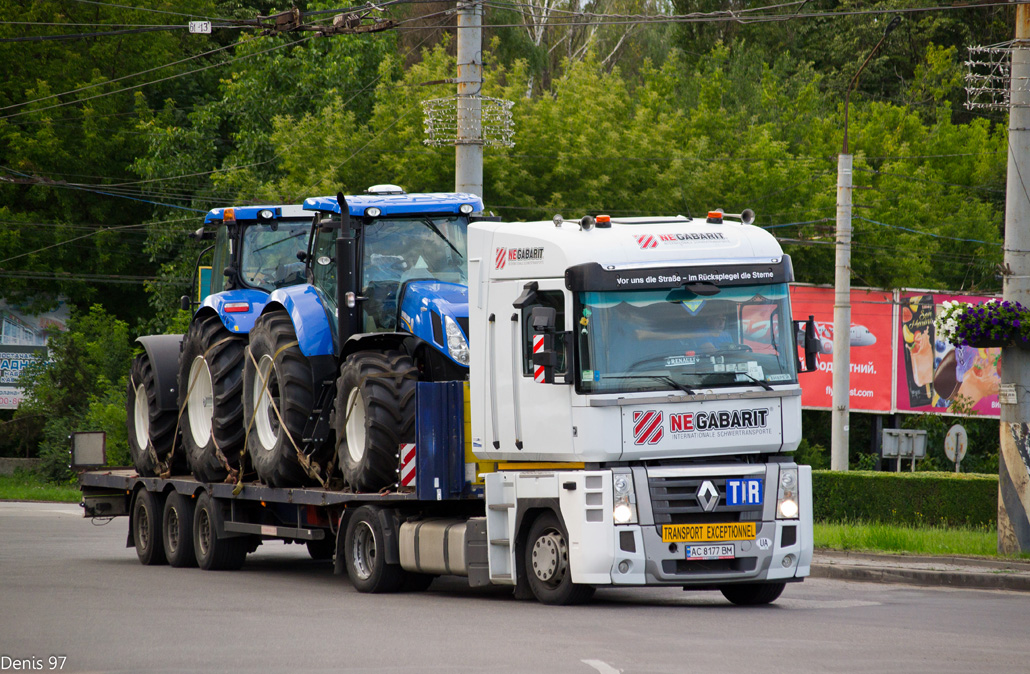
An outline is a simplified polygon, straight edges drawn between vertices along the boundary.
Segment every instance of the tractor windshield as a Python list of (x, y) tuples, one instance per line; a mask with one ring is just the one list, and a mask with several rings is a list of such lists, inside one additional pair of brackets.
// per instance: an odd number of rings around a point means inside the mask
[(363, 308), (366, 320), (365, 331), (396, 330), (398, 296), (401, 286), (407, 281), (429, 279), (467, 285), (467, 217), (462, 215), (435, 215), (431, 216), (380, 218), (365, 224), (362, 230), (363, 248), (361, 295), (366, 298)]
[(310, 219), (299, 219), (247, 225), (243, 231), (240, 264), (242, 280), (246, 285), (264, 290), (269, 292), (277, 288), (295, 284), (304, 281), (304, 263), (297, 258), (297, 253), (305, 250), (308, 234), (310, 230)]
[(685, 289), (646, 291), (585, 292), (578, 293), (576, 335), (579, 358), (578, 387), (581, 392), (627, 392), (669, 390), (692, 391), (734, 386), (763, 386), (797, 382), (797, 359), (791, 327), (787, 284), (726, 287), (713, 296), (699, 296)]

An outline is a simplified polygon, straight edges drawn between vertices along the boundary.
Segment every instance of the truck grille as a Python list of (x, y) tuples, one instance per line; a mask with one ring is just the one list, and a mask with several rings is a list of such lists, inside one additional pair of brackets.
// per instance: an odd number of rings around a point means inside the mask
[[(726, 478), (684, 477), (648, 477), (648, 483), (655, 525), (677, 524), (723, 523), (761, 520), (763, 510), (752, 505), (725, 506)], [(698, 489), (706, 479), (710, 480), (720, 493), (720, 500), (713, 512), (705, 512), (697, 498)]]

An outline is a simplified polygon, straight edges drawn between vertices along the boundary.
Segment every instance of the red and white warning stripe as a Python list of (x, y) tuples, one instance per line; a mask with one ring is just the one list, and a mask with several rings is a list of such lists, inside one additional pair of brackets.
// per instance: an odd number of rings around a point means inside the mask
[(497, 248), (495, 254), (495, 269), (504, 269), (507, 257), (507, 248)]
[(662, 440), (664, 433), (662, 424), (664, 414), (659, 411), (650, 410), (646, 411), (637, 411), (633, 412), (633, 420), (634, 426), (633, 430), (634, 440), (634, 444), (638, 445), (649, 444), (657, 444)]
[(400, 485), (403, 487), (414, 487), (416, 483), (416, 444), (412, 443), (400, 444), (401, 465), (400, 470)]
[(643, 235), (638, 235), (634, 236), (641, 249), (652, 249), (658, 247), (658, 240), (652, 235), (647, 234)]
[[(533, 353), (535, 354), (543, 351), (544, 345), (544, 335), (533, 335)], [(534, 381), (538, 383), (545, 383), (545, 369), (543, 365), (537, 365), (534, 370)]]

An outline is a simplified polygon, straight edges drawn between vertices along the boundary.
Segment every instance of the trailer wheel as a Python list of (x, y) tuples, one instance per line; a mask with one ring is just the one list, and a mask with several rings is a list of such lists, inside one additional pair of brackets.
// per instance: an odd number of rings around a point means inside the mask
[(333, 559), (332, 558), (336, 548), (336, 538), (328, 535), (324, 538), (319, 540), (310, 540), (305, 543), (309, 554), (312, 559), (321, 561)]
[[(304, 427), (314, 403), (310, 365), (297, 344), (296, 331), (286, 310), (275, 310), (258, 317), (250, 336), (249, 354), (246, 358), (244, 369), (244, 419), (248, 428), (247, 447), (251, 462), (260, 479), (268, 485), (279, 487), (308, 485), (316, 482), (301, 466), (297, 457), (297, 448), (301, 446)], [(331, 442), (309, 459), (323, 466), (327, 463), (325, 455), (331, 451)]]
[(126, 405), (128, 442), (134, 467), (140, 476), (151, 477), (158, 475), (158, 463), (166, 461), (172, 450), (176, 429), (176, 410), (159, 410), (157, 403), (157, 387), (153, 366), (148, 355), (143, 353), (133, 358), (127, 389)]
[(158, 565), (167, 563), (163, 546), (162, 527), (162, 512), (160, 496), (143, 488), (138, 491), (134, 500), (132, 512), (132, 527), (133, 541), (139, 561), (145, 565)]
[(191, 567), (197, 565), (193, 542), (193, 523), (194, 505), (191, 498), (174, 491), (166, 496), (162, 523), (163, 543), (168, 563), (173, 567)]
[(398, 351), (366, 351), (352, 354), (343, 363), (337, 385), (335, 417), (339, 461), (345, 482), (355, 491), (372, 492), (397, 482), (398, 450), (400, 444), (415, 442), (415, 395), (418, 373), (410, 357)]
[(354, 586), (360, 593), (382, 593), (393, 592), (401, 588), (406, 574), (399, 564), (390, 564), (386, 563), (384, 532), (377, 515), (377, 510), (364, 506), (357, 510), (350, 516), (345, 537), (345, 562), (348, 573)]
[(767, 582), (765, 583), (752, 583), (721, 586), (720, 590), (726, 599), (737, 605), (750, 606), (768, 604), (778, 599), (787, 584), (783, 582)]
[(243, 566), (248, 550), (248, 540), (242, 537), (219, 538), (217, 534), (217, 515), (215, 510), (217, 506), (208, 493), (204, 492), (198, 497), (193, 522), (193, 544), (198, 565), (205, 570), (236, 570)]
[(238, 468), (243, 448), (244, 434), (242, 401), (244, 352), (247, 341), (245, 337), (231, 333), (225, 328), (217, 315), (210, 314), (192, 321), (184, 338), (179, 361), (178, 403), (181, 410), (182, 441), (191, 472), (199, 480), (205, 482), (223, 482), (229, 473), (217, 454), (219, 448), (230, 466)]
[(524, 550), (525, 573), (534, 596), (543, 604), (564, 605), (580, 604), (589, 600), (596, 589), (592, 586), (573, 583), (569, 565), (568, 536), (564, 526), (553, 512), (548, 511), (536, 518), (530, 527)]

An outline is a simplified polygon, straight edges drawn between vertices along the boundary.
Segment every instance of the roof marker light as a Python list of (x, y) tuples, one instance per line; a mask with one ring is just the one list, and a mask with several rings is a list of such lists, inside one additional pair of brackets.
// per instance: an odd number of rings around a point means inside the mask
[(720, 210), (716, 210), (714, 211), (709, 211), (707, 215), (707, 223), (714, 224), (723, 224), (723, 212)]
[(473, 212), (474, 208), (471, 204), (463, 204), (458, 208), (462, 214), (469, 214)]
[(365, 209), (365, 216), (374, 218), (379, 217), (381, 213), (381, 209), (377, 207), (370, 207)]
[(228, 223), (235, 222), (235, 208), (226, 208), (223, 212), (223, 222)]
[(595, 224), (597, 228), (611, 228), (611, 219), (609, 215), (598, 215), (595, 219)]
[(269, 209), (263, 209), (258, 212), (258, 216), (260, 219), (269, 220), (274, 217), (274, 212)]

